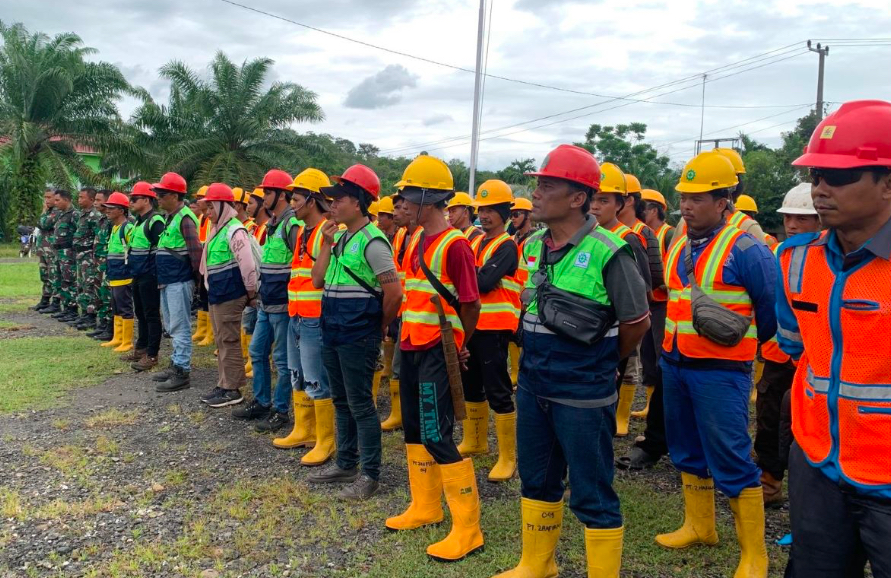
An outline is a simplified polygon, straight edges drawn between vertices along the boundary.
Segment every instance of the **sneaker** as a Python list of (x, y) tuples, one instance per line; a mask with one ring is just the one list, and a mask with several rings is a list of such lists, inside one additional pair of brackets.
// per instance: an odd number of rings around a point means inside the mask
[(270, 411), (267, 418), (261, 421), (255, 426), (255, 430), (259, 433), (276, 432), (289, 424), (289, 417), (287, 413), (281, 413), (277, 411)]
[(237, 419), (252, 420), (266, 418), (270, 411), (270, 407), (264, 406), (254, 399), (248, 406), (236, 409), (232, 412), (232, 416)]
[(150, 356), (146, 354), (141, 357), (140, 360), (135, 362), (131, 364), (131, 368), (138, 372), (148, 371), (157, 365), (158, 361), (158, 356)]
[(158, 392), (173, 392), (189, 388), (190, 386), (190, 372), (178, 366), (174, 366), (172, 375), (168, 380), (156, 386), (155, 389)]
[(377, 493), (380, 488), (379, 482), (371, 478), (366, 474), (362, 473), (357, 480), (342, 490), (337, 496), (341, 499), (352, 501), (363, 501), (368, 499)]
[(359, 476), (358, 466), (350, 469), (342, 469), (335, 462), (331, 462), (320, 470), (311, 474), (307, 477), (307, 481), (311, 483), (351, 483), (356, 481)]
[(201, 398), (201, 401), (212, 408), (220, 408), (241, 403), (244, 399), (239, 390), (227, 390), (216, 386), (213, 391)]

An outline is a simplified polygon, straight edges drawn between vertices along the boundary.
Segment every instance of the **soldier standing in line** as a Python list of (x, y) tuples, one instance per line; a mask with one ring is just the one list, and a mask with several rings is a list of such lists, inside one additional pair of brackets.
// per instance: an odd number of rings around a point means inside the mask
[(86, 187), (80, 190), (78, 198), (78, 205), (80, 209), (72, 241), (76, 264), (75, 285), (76, 303), (80, 310), (81, 315), (67, 324), (79, 330), (94, 328), (96, 323), (96, 314), (94, 303), (96, 298), (95, 279), (98, 273), (96, 261), (93, 252), (95, 239), (101, 214), (93, 207), (97, 192), (94, 188)]
[(73, 246), (73, 238), (78, 214), (73, 207), (71, 193), (66, 190), (56, 190), (55, 195), (56, 206), (59, 213), (54, 227), (55, 272), (56, 270), (55, 289), (60, 301), (60, 311), (51, 316), (56, 319), (63, 322), (71, 321), (77, 317), (77, 308), (75, 300), (75, 258)]
[(53, 247), (53, 236), (55, 221), (58, 214), (55, 207), (55, 197), (53, 189), (47, 189), (44, 193), (44, 211), (38, 222), (38, 228), (40, 232), (40, 237), (38, 250), (40, 279), (42, 283), (42, 294), (41, 301), (32, 309), (43, 314), (59, 312), (58, 299), (54, 294), (54, 285), (53, 281), (55, 270)]
[(96, 315), (96, 329), (86, 334), (101, 341), (101, 337), (107, 332), (109, 340), (113, 335), (111, 300), (111, 289), (106, 280), (108, 243), (111, 231), (113, 225), (107, 215), (104, 204), (108, 199), (112, 191), (105, 189), (97, 191), (94, 201), (94, 207), (101, 215), (97, 225), (96, 233), (94, 238), (93, 251), (97, 273), (93, 281), (93, 308)]

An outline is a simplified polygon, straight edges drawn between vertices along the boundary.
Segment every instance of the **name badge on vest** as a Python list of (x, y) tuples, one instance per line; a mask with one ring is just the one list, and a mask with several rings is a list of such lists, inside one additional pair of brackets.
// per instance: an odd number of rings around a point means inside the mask
[(357, 241), (350, 246), (349, 250), (351, 254), (355, 254), (358, 253), (359, 247), (359, 242)]
[(591, 256), (589, 252), (580, 252), (576, 257), (574, 264), (574, 266), (580, 268), (587, 269), (589, 265)]

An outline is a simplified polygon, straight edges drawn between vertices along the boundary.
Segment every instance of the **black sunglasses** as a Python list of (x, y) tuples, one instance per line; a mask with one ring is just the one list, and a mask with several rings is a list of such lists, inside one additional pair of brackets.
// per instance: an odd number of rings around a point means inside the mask
[(879, 173), (884, 173), (888, 170), (881, 168), (868, 168), (836, 169), (810, 168), (810, 175), (811, 181), (814, 186), (818, 186), (823, 180), (828, 185), (832, 187), (839, 187), (849, 185), (858, 181), (862, 178), (863, 174), (868, 172)]
[(522, 216), (523, 216), (524, 212), (519, 210), (515, 210), (517, 211), (512, 211), (510, 214), (511, 218), (518, 218)]

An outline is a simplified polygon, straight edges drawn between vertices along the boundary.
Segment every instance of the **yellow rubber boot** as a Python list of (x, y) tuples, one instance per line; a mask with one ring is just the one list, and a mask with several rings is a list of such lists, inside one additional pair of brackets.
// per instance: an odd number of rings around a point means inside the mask
[(332, 399), (323, 400), (314, 400), (315, 427), (316, 439), (314, 448), (301, 458), (301, 464), (307, 466), (319, 466), (325, 464), (335, 453), (334, 408)]
[(762, 492), (760, 488), (745, 488), (737, 498), (730, 498), (730, 505), (734, 517), (737, 536), (741, 551), (740, 561), (733, 578), (766, 578), (768, 574), (768, 560), (765, 542), (765, 518)]
[(241, 344), (243, 359), (245, 359), (245, 373), (247, 378), (252, 378), (253, 376), (252, 360), (249, 354), (249, 347), (252, 336), (245, 333), (244, 328), (241, 328)]
[(630, 415), (632, 418), (646, 419), (648, 415), (650, 406), (650, 401), (653, 394), (654, 388), (653, 386), (646, 386), (646, 404), (643, 410), (637, 411), (632, 411)]
[(559, 575), (555, 557), (556, 546), (561, 533), (563, 516), (563, 501), (553, 503), (523, 498), (521, 502), (522, 518), (522, 554), (518, 566), (509, 571), (499, 574), (493, 578), (555, 578)]
[(293, 429), (288, 436), (281, 438), (275, 438), (272, 442), (275, 447), (282, 449), (288, 449), (314, 446), (316, 442), (315, 431), (315, 412), (313, 400), (303, 391), (295, 391), (292, 396), (294, 419)]
[(612, 529), (585, 529), (585, 540), (587, 559), (587, 578), (619, 578), (622, 558), (624, 527)]
[(127, 352), (133, 349), (134, 319), (122, 319), (122, 328), (121, 330), (122, 340), (119, 346), (112, 350), (116, 352)]
[(200, 310), (197, 311), (196, 332), (192, 336), (192, 341), (196, 343), (201, 341), (205, 338), (208, 325), (208, 312)]
[(698, 544), (713, 546), (719, 542), (715, 524), (715, 513), (714, 484), (712, 478), (700, 478), (692, 474), (682, 473), (682, 478), (685, 506), (685, 518), (682, 527), (673, 533), (656, 535), (656, 542), (661, 546), (673, 549), (681, 549)]
[(214, 335), (211, 320), (208, 312), (203, 312), (206, 320), (206, 330), (203, 339), (196, 344), (199, 346), (208, 346), (214, 344)]
[(628, 435), (629, 421), (631, 409), (636, 388), (634, 384), (626, 384), (622, 383), (619, 392), (619, 398), (616, 413), (616, 437), (624, 437)]
[(398, 379), (389, 379), (389, 388), (391, 405), (390, 414), (381, 425), (382, 431), (391, 431), (403, 428), (402, 427), (401, 400), (399, 388), (400, 383)]
[(488, 482), (502, 482), (511, 479), (515, 473), (517, 468), (516, 423), (517, 417), (515, 411), (507, 414), (495, 414), (495, 426), (497, 438), (499, 455), (496, 463), (488, 475)]
[(463, 422), (463, 439), (457, 448), (462, 457), (488, 453), (488, 417), (489, 407), (488, 402), (465, 402), (467, 417)]
[(404, 513), (387, 519), (385, 523), (387, 528), (392, 531), (412, 530), (426, 525), (438, 523), (443, 520), (442, 498), (443, 486), (440, 467), (422, 444), (406, 444), (406, 450), (411, 500), (409, 507)]
[(440, 465), (443, 487), (452, 520), (452, 529), (445, 539), (429, 546), (426, 550), (428, 556), (438, 561), (457, 561), (483, 548), (484, 541), (480, 526), (480, 503), (472, 459), (466, 458), (460, 462)]
[(521, 351), (518, 345), (510, 340), (509, 346), (510, 372), (512, 384), (516, 387), (518, 381), (519, 361)]
[(123, 319), (119, 316), (113, 316), (113, 336), (112, 340), (104, 343), (100, 344), (101, 347), (117, 347), (121, 345), (122, 341), (122, 325)]

